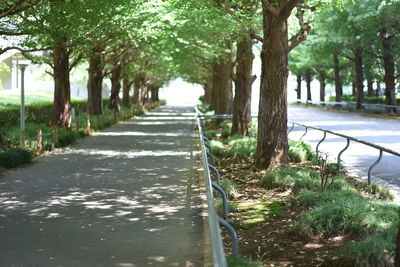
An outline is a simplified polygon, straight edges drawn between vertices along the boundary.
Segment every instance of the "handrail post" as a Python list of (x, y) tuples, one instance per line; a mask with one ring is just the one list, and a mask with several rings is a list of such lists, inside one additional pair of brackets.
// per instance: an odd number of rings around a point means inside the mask
[(232, 255), (235, 260), (237, 258), (239, 253), (238, 244), (237, 234), (234, 228), (227, 222), (224, 219), (220, 218), (219, 217), (219, 222), (222, 227), (223, 227), (229, 232), (231, 239)]
[(226, 219), (228, 218), (228, 214), (229, 210), (228, 201), (225, 191), (217, 184), (216, 183), (212, 183), (212, 187), (220, 193), (223, 203), (223, 218)]
[(326, 136), (326, 132), (324, 130), (324, 133), (323, 137), (318, 143), (316, 147), (316, 156), (318, 159), (319, 151), (319, 147), (321, 143), (325, 140)]
[(347, 143), (344, 149), (341, 150), (338, 155), (337, 160), (338, 170), (340, 170), (340, 167), (341, 155), (346, 151), (350, 144), (350, 139), (347, 138), (346, 141), (347, 139)]
[(377, 160), (371, 165), (368, 171), (368, 183), (370, 186), (371, 182), (371, 172), (374, 167), (379, 163), (383, 155), (383, 151), (381, 149), (379, 155), (379, 156)]

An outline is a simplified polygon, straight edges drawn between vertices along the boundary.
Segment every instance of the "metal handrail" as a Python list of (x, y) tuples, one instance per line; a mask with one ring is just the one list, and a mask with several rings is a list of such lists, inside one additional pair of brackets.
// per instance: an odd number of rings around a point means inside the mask
[[(316, 127), (306, 125), (290, 121), (287, 122), (293, 124), (289, 131), (290, 132), (292, 131), (295, 125), (301, 126), (305, 128), (305, 132), (300, 139), (301, 139), (308, 133), (308, 129), (318, 130), (324, 132), (324, 136), (317, 146), (316, 151), (317, 156), (319, 152), (318, 150), (319, 146), (325, 139), (327, 133), (337, 136), (341, 137), (347, 140), (346, 147), (339, 152), (337, 163), (339, 169), (340, 165), (341, 156), (348, 148), (350, 144), (350, 141), (352, 141), (366, 145), (374, 148), (379, 150), (379, 156), (377, 160), (371, 164), (368, 170), (368, 184), (371, 184), (371, 174), (373, 169), (380, 161), (383, 156), (383, 152), (391, 154), (400, 157), (400, 153), (384, 147), (371, 143), (352, 137), (342, 134), (338, 133), (328, 130)], [(211, 119), (230, 119), (233, 117), (232, 114), (219, 114), (217, 115), (200, 115), (199, 117), (206, 119), (208, 118)], [(252, 118), (257, 118), (257, 116), (252, 116)]]
[(206, 194), (207, 198), (208, 214), (208, 220), (210, 228), (210, 236), (211, 240), (212, 252), (214, 266), (222, 267), (226, 267), (227, 263), (223, 244), (219, 225), (220, 223), (219, 217), (218, 217), (216, 212), (210, 172), (208, 167), (207, 152), (204, 145), (204, 141), (202, 137), (202, 133), (201, 128), (200, 119), (198, 116), (197, 122), (200, 135), (200, 139), (202, 159), (204, 172), (204, 178)]
[[(301, 103), (317, 105), (323, 104), (330, 105), (357, 105), (357, 102), (351, 101), (343, 101), (339, 102), (333, 101), (322, 101), (308, 100), (304, 100), (296, 99), (297, 104), (298, 103)], [(367, 107), (369, 106), (374, 107), (378, 107), (395, 109), (400, 107), (400, 105), (393, 105), (381, 104), (365, 103), (361, 103), (361, 106), (365, 106)]]

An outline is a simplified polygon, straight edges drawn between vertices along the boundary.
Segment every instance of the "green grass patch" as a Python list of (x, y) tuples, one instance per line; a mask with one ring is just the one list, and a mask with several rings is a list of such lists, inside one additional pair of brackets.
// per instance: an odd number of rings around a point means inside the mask
[(310, 161), (314, 159), (315, 157), (315, 152), (314, 152), (309, 144), (302, 141), (296, 141), (290, 140), (288, 141), (289, 147), (289, 152), (288, 150), (289, 159), (291, 162), (298, 163), (306, 161)]
[(262, 177), (260, 182), (263, 187), (267, 189), (277, 189), (283, 191), (290, 189), (297, 192), (304, 188), (309, 189), (316, 190), (320, 187), (320, 183), (318, 174), (314, 171), (306, 168), (294, 167), (287, 168), (282, 168), (277, 170), (273, 172), (269, 172)]
[(239, 255), (236, 259), (235, 259), (231, 256), (227, 258), (227, 263), (229, 267), (258, 267), (262, 266), (262, 263), (259, 262), (252, 259), (251, 258)]
[(258, 201), (236, 201), (237, 213), (241, 218), (240, 227), (243, 228), (248, 228), (256, 224), (264, 222), (268, 216), (275, 216), (280, 215), (284, 213), (284, 203), (280, 201), (262, 200)]
[(232, 180), (228, 179), (223, 179), (219, 181), (218, 184), (224, 191), (229, 199), (233, 199), (237, 197), (238, 196), (238, 192), (236, 183)]
[(229, 157), (242, 158), (246, 158), (254, 156), (256, 148), (256, 138), (247, 136), (235, 136), (223, 141), (212, 140), (210, 143), (213, 153), (218, 157)]

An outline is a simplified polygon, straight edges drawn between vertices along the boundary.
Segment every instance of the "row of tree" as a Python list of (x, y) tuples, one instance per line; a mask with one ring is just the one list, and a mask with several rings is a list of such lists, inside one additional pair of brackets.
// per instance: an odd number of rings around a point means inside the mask
[[(3, 39), (16, 40), (16, 46), (0, 47), (0, 54), (15, 47), (34, 60), (50, 64), (55, 83), (53, 125), (66, 126), (71, 117), (69, 79), (70, 70), (81, 62), (88, 62), (89, 113), (101, 114), (101, 87), (104, 76), (111, 76), (112, 85), (110, 107), (118, 112), (118, 96), (122, 85), (124, 105), (129, 105), (129, 92), (134, 88), (133, 99), (136, 104), (145, 101), (150, 90), (155, 101), (159, 88), (175, 77), (181, 77), (188, 81), (204, 85), (206, 102), (210, 104), (217, 114), (233, 113), (232, 134), (245, 135), (249, 133), (251, 90), (255, 77), (252, 73), (254, 55), (253, 48), (256, 43), (261, 49), (261, 60), (260, 95), (258, 123), (258, 140), (255, 164), (260, 169), (274, 169), (288, 162), (287, 117), (287, 82), (289, 71), (289, 54), (293, 49), (292, 71), (302, 73), (304, 63), (315, 54), (312, 49), (323, 51), (322, 46), (336, 49), (339, 60), (339, 73), (345, 65), (345, 55), (359, 62), (358, 46), (350, 47), (350, 39), (359, 40), (353, 29), (358, 29), (359, 36), (370, 34), (376, 38), (395, 40), (394, 27), (386, 27), (387, 38), (378, 36), (370, 30), (359, 30), (357, 21), (372, 20), (378, 11), (397, 7), (398, 1), (358, 0), (204, 0), (99, 0), (95, 1), (81, 0), (6, 0), (0, 2), (0, 34)], [(359, 19), (349, 24), (343, 18), (354, 18), (350, 10), (357, 10), (356, 5), (367, 7), (374, 1), (382, 3), (377, 11), (367, 16), (359, 13)], [(316, 26), (309, 45), (299, 46), (306, 38), (311, 29), (311, 23), (315, 20)], [(338, 24), (345, 25), (337, 32), (349, 34), (342, 38), (333, 36), (332, 24)], [(38, 58), (26, 53), (43, 49), (47, 56)], [(360, 41), (353, 41), (363, 47), (373, 47)], [(392, 41), (390, 51), (394, 51), (398, 41)], [(315, 57), (314, 63), (328, 62)], [(389, 18), (397, 18), (399, 12), (394, 12)], [(379, 32), (386, 36), (381, 26)], [(376, 42), (376, 54), (380, 51)], [(358, 84), (362, 80), (357, 73)], [(233, 95), (233, 82), (236, 90)], [(395, 22), (388, 20), (390, 26)], [(378, 24), (373, 21), (367, 25)], [(317, 45), (314, 40), (321, 40)], [(327, 69), (326, 78), (330, 75)]]
[[(381, 92), (381, 83), (384, 83), (386, 104), (396, 105), (395, 89), (396, 81), (399, 77), (400, 60), (398, 56), (400, 51), (400, 1), (364, 0), (366, 1), (348, 1), (341, 7), (333, 6), (323, 9), (318, 15), (313, 29), (308, 37), (308, 41), (299, 46), (290, 56), (290, 69), (297, 77), (298, 83), (305, 79), (307, 86), (307, 99), (311, 101), (310, 84), (314, 75), (320, 83), (320, 100), (325, 101), (325, 87), (327, 83), (335, 84), (336, 101), (340, 102), (343, 94), (343, 84), (352, 85), (352, 94), (357, 97), (358, 106), (360, 109), (365, 93), (369, 96), (379, 96)], [(297, 97), (301, 99), (301, 88), (298, 84)], [(366, 82), (367, 90), (363, 89)]]

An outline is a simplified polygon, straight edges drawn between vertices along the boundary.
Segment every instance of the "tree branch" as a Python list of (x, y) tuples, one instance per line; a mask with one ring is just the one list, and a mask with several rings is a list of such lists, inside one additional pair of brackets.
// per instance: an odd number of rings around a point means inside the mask
[(269, 1), (270, 0), (262, 0), (262, 2), (265, 8), (273, 14), (273, 15), (278, 17), (280, 15), (280, 11), (273, 7), (271, 5)]
[(70, 64), (69, 71), (70, 71), (83, 59), (83, 55), (81, 54), (79, 54), (74, 61)]
[(301, 28), (298, 33), (297, 33), (293, 36), (291, 38), (288, 42), (288, 50), (289, 52), (294, 48), (297, 46), (307, 38), (308, 34), (312, 28), (307, 22), (306, 25), (307, 26)]
[(0, 35), (9, 36), (17, 36), (26, 35), (29, 33), (19, 32), (12, 32), (8, 31), (0, 30)]
[(20, 6), (24, 3), (30, 1), (22, 0), (18, 0), (12, 5), (2, 9), (0, 9), (0, 18), (6, 17), (7, 16), (14, 15), (32, 7), (38, 4), (41, 0), (36, 0), (24, 6)]
[(42, 48), (28, 49), (24, 49), (19, 47), (13, 46), (11, 47), (7, 47), (3, 49), (0, 49), (0, 55), (10, 50), (14, 50), (13, 49), (20, 51), (22, 53), (36, 52), (41, 51), (51, 50), (53, 48), (51, 47)]
[(289, 17), (292, 11), (302, 0), (289, 0), (281, 9), (279, 13), (279, 22), (283, 22), (287, 20)]

